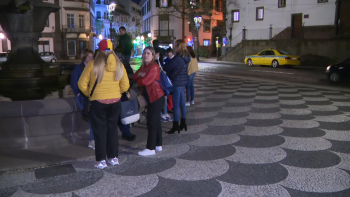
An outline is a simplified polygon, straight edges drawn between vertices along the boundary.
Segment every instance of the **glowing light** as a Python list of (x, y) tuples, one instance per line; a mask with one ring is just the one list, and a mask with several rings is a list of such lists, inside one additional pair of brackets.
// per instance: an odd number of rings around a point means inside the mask
[(152, 35), (151, 33), (148, 33), (148, 36), (149, 38), (153, 36)]
[(99, 37), (100, 40), (104, 39), (103, 38), (102, 34), (100, 34)]
[(144, 40), (144, 36), (141, 36), (141, 40)]
[(116, 4), (114, 3), (109, 4), (111, 5), (107, 5), (107, 10), (110, 12), (115, 10), (116, 6)]
[(5, 37), (3, 33), (0, 33), (0, 39), (4, 39)]
[(140, 36), (137, 36), (136, 39), (139, 40), (140, 40)]
[(133, 43), (136, 43), (136, 40), (133, 40)]

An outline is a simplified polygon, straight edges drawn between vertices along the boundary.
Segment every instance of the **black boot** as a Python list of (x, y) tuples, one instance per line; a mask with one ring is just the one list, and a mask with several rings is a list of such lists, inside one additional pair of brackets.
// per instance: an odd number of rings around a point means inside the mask
[(177, 130), (179, 134), (180, 132), (179, 126), (178, 122), (175, 122), (174, 120), (172, 129), (168, 132), (166, 133), (170, 134), (174, 134)]
[(186, 132), (187, 130), (187, 128), (186, 119), (181, 119), (181, 121), (179, 129), (181, 130), (185, 129)]

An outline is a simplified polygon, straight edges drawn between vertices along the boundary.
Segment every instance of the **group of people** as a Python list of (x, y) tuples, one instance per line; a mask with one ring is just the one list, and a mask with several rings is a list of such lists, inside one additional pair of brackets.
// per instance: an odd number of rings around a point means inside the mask
[[(99, 44), (99, 48), (96, 52), (94, 59), (94, 52), (86, 48), (82, 54), (82, 63), (76, 66), (72, 74), (71, 85), (76, 97), (76, 101), (80, 109), (84, 109), (84, 98), (88, 97), (90, 102), (88, 106), (89, 112), (88, 120), (90, 127), (90, 141), (88, 146), (95, 149), (96, 167), (100, 169), (107, 167), (107, 163), (114, 166), (119, 164), (118, 157), (118, 126), (122, 133), (122, 138), (130, 141), (135, 139), (135, 135), (131, 134), (130, 129), (130, 125), (123, 125), (120, 120), (121, 108), (121, 102), (127, 101), (130, 97), (129, 90), (132, 81), (136, 82), (142, 89), (142, 94), (147, 102), (147, 123), (148, 135), (146, 149), (137, 153), (142, 156), (146, 156), (153, 155), (162, 150), (162, 133), (161, 120), (173, 121), (173, 127), (166, 133), (173, 134), (182, 130), (187, 131), (186, 116), (186, 106), (194, 104), (194, 96), (193, 79), (198, 69), (198, 63), (191, 47), (187, 47), (185, 41), (181, 40), (176, 40), (174, 53), (171, 48), (166, 51), (159, 47), (159, 41), (152, 42), (154, 47), (148, 46), (143, 50), (142, 59), (142, 63), (140, 69), (133, 73), (129, 63), (130, 57), (125, 50), (125, 46), (119, 46), (114, 50), (110, 40), (102, 40)], [(164, 71), (172, 82), (173, 86), (172, 98), (170, 97), (166, 98), (160, 83), (159, 84), (161, 71)], [(167, 111), (167, 101), (171, 98), (173, 105), (173, 109), (174, 115), (172, 120)], [(185, 101), (185, 89), (187, 93), (187, 101)], [(125, 28), (120, 32), (126, 33)]]

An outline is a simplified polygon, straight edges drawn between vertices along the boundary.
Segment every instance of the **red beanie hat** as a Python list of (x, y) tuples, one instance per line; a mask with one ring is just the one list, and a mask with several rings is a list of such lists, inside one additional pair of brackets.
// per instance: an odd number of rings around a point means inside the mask
[(108, 48), (108, 44), (106, 40), (101, 40), (99, 44), (98, 43), (99, 49), (99, 50), (104, 51)]

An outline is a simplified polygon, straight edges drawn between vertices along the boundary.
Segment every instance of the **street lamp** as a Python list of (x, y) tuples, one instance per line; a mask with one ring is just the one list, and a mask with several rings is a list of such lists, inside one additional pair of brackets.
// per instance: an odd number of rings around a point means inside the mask
[(148, 37), (151, 38), (152, 36), (152, 34), (150, 33), (148, 33)]
[(107, 6), (107, 10), (109, 15), (110, 27), (110, 37), (112, 40), (112, 27), (113, 17), (113, 13), (116, 7), (116, 4), (113, 2), (108, 5)]
[(99, 37), (100, 40), (104, 39), (103, 38), (102, 34), (100, 34)]
[[(197, 30), (197, 38), (199, 44), (199, 30), (201, 26), (202, 18), (201, 16), (195, 16), (194, 18), (195, 26)], [(198, 43), (197, 50), (197, 59), (199, 62), (199, 45)]]
[(142, 34), (141, 39), (142, 40), (144, 40), (144, 36)]
[(3, 33), (0, 33), (0, 39), (4, 39), (5, 37)]

